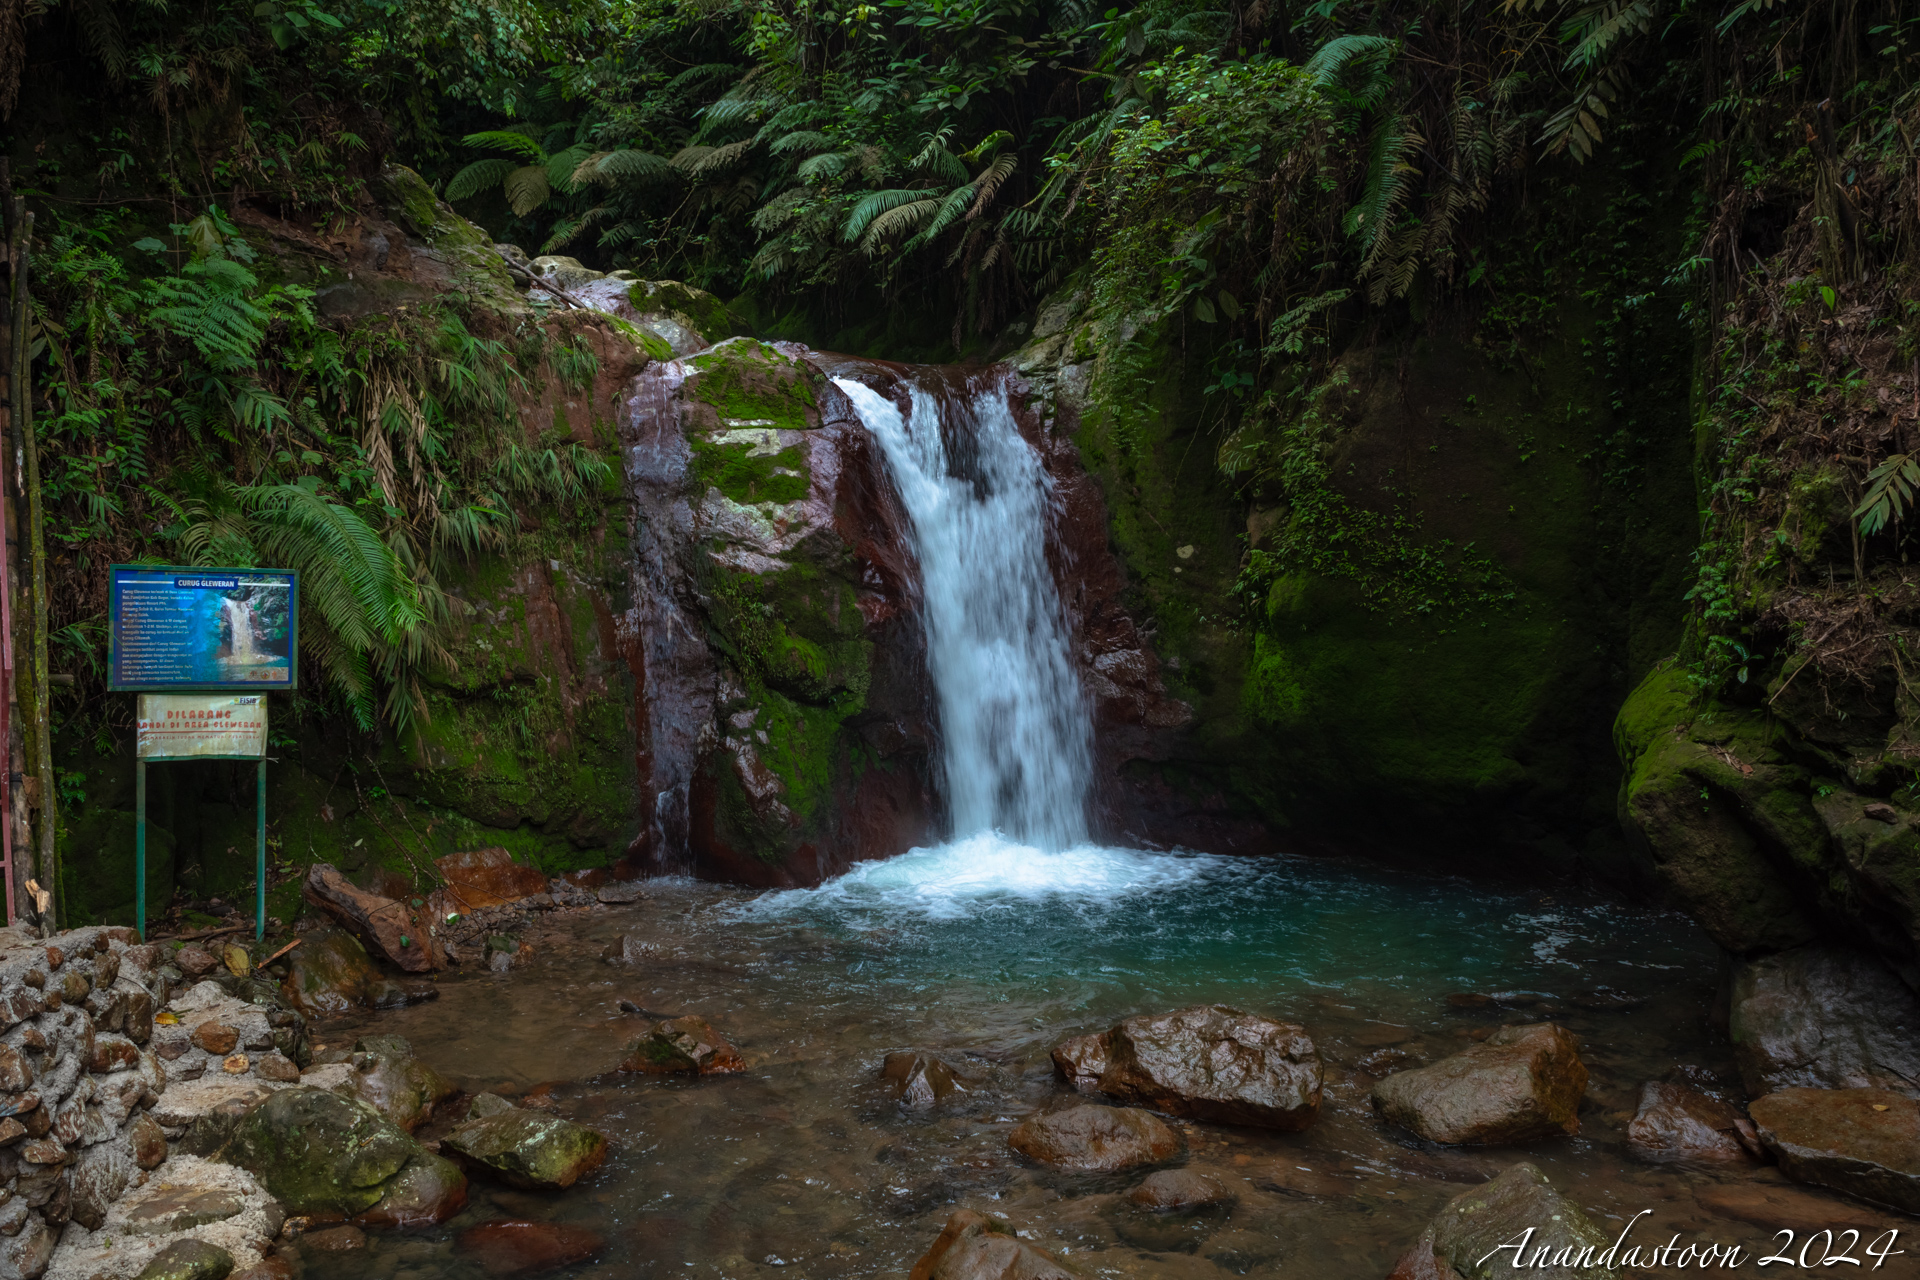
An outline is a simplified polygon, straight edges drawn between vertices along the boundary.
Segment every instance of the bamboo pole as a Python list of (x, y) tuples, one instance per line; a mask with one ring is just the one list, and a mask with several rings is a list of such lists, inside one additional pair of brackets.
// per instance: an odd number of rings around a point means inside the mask
[(13, 266), (14, 302), (12, 396), (18, 446), (24, 455), (25, 514), (31, 563), (27, 581), (30, 609), (30, 681), (18, 686), (24, 733), (31, 745), (27, 754), (37, 777), (37, 868), (43, 892), (51, 897), (44, 911), (44, 925), (57, 928), (63, 905), (55, 849), (58, 816), (50, 740), (46, 570), (36, 426), (32, 400), (29, 336), (31, 327), (30, 262), (34, 215), (24, 210), (24, 199), (13, 198), (17, 237)]

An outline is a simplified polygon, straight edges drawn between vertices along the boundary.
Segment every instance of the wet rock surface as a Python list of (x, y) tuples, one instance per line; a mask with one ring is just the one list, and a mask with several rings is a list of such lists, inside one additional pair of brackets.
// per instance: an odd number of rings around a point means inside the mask
[(1138, 1109), (1083, 1104), (1066, 1110), (1035, 1116), (1021, 1122), (1008, 1136), (1008, 1145), (1016, 1152), (1048, 1168), (1078, 1172), (1115, 1172), (1170, 1160), (1185, 1148), (1181, 1137), (1157, 1117)]
[(1127, 1194), (1127, 1200), (1140, 1207), (1161, 1211), (1182, 1211), (1228, 1203), (1233, 1199), (1232, 1194), (1215, 1178), (1186, 1169), (1168, 1169), (1154, 1172)]
[(1080, 1091), (1096, 1090), (1128, 1103), (1199, 1120), (1291, 1130), (1307, 1128), (1318, 1117), (1324, 1070), (1305, 1028), (1256, 1016), (1218, 1004), (1128, 1019), (1103, 1035), (1068, 1041), (1053, 1052), (1056, 1069)]
[(517, 1221), (490, 1221), (466, 1229), (456, 1238), (455, 1251), (471, 1258), (490, 1276), (532, 1275), (589, 1261), (607, 1246), (603, 1235), (577, 1226), (545, 1222)]
[[(1475, 1280), (1479, 1277), (1538, 1275), (1570, 1280), (1582, 1275), (1597, 1280), (1613, 1280), (1618, 1273), (1609, 1266), (1580, 1265), (1566, 1259), (1586, 1249), (1599, 1256), (1612, 1241), (1532, 1163), (1520, 1163), (1483, 1185), (1455, 1195), (1398, 1263), (1387, 1280)], [(1522, 1253), (1498, 1251), (1524, 1240)]]
[(511, 1185), (532, 1190), (557, 1190), (567, 1188), (605, 1161), (609, 1144), (602, 1133), (566, 1120), (509, 1107), (470, 1119), (442, 1140), (442, 1149), (468, 1168)]
[(360, 1099), (313, 1087), (295, 1087), (274, 1092), (239, 1119), (231, 1138), (219, 1149), (219, 1158), (248, 1170), (293, 1214), (348, 1217), (374, 1209), (390, 1192), (411, 1199), (414, 1188), (398, 1178), (410, 1162), (428, 1153), (374, 1107)]
[(386, 1034), (359, 1038), (349, 1063), (353, 1070), (349, 1078), (351, 1090), (405, 1131), (411, 1132), (425, 1122), (438, 1104), (458, 1092), (455, 1086), (412, 1054), (412, 1047), (404, 1038)]
[(1009, 1226), (976, 1212), (964, 1209), (954, 1213), (927, 1253), (915, 1264), (908, 1280), (1078, 1280), (1078, 1273), (1069, 1269), (1059, 1258), (1017, 1238)]
[(1807, 946), (1735, 964), (1729, 1022), (1738, 1064), (1750, 1098), (1791, 1086), (1834, 1089), (1884, 1088), (1920, 1097), (1920, 997), (1878, 960), (1863, 952), (1830, 946)]
[(1878, 1089), (1815, 1089), (1789, 1087), (1756, 1099), (1749, 1110), (1762, 1142), (1778, 1160), (1782, 1171), (1797, 1181), (1824, 1186), (1862, 1199), (1920, 1216), (1920, 1101), (1901, 1093)]
[(289, 1004), (309, 1016), (338, 1016), (359, 1009), (397, 1008), (438, 994), (432, 986), (397, 981), (377, 968), (358, 939), (336, 925), (305, 932), (300, 943), (286, 958), (287, 974), (280, 986)]
[(1628, 1150), (1635, 1158), (1651, 1163), (1718, 1165), (1741, 1165), (1755, 1162), (1761, 1155), (1751, 1123), (1729, 1104), (1678, 1082), (1656, 1081), (1643, 1085), (1636, 1113), (1626, 1132)]
[(964, 1098), (978, 1088), (980, 1081), (975, 1073), (957, 1070), (941, 1058), (915, 1051), (889, 1053), (883, 1062), (882, 1077), (902, 1106), (914, 1109), (928, 1109), (953, 1099)]
[(516, 864), (506, 848), (492, 847), (446, 855), (434, 861), (446, 883), (429, 898), (434, 920), (443, 922), (449, 913), (468, 914), (478, 910), (508, 905), (548, 891), (548, 878), (536, 868)]
[(190, 1239), (176, 1242), (165, 1249), (139, 1272), (138, 1280), (225, 1280), (234, 1269), (234, 1259), (227, 1251), (204, 1241)]
[(627, 1048), (619, 1067), (620, 1071), (645, 1074), (734, 1074), (745, 1070), (744, 1061), (727, 1039), (704, 1018), (687, 1015), (643, 1026), (638, 1036)]
[(1451, 1144), (1488, 1145), (1514, 1144), (1579, 1133), (1578, 1111), (1589, 1077), (1572, 1035), (1553, 1023), (1542, 1023), (1521, 1027), (1505, 1026), (1481, 1043), (1432, 1065), (1391, 1074), (1374, 1085), (1371, 1098), (1381, 1117), (1430, 1141)]
[(386, 897), (357, 888), (335, 868), (322, 862), (313, 864), (302, 887), (302, 897), (360, 940), (374, 954), (408, 973), (427, 973), (445, 967), (446, 961), (438, 940), (436, 922), (423, 908), (415, 908), (409, 900)]

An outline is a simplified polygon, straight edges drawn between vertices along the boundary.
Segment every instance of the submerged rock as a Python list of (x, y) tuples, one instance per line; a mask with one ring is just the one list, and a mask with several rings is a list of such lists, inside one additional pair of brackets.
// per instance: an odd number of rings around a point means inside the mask
[(559, 1223), (504, 1220), (486, 1222), (462, 1231), (455, 1241), (455, 1252), (473, 1259), (487, 1274), (494, 1276), (529, 1275), (589, 1261), (605, 1247), (605, 1238), (585, 1228)]
[(1078, 1280), (1078, 1275), (1052, 1254), (1017, 1238), (1008, 1225), (963, 1208), (953, 1214), (928, 1252), (915, 1265), (908, 1280)]
[(1220, 1004), (1128, 1019), (1104, 1034), (1068, 1041), (1053, 1051), (1056, 1069), (1080, 1091), (1096, 1090), (1128, 1103), (1205, 1121), (1291, 1130), (1306, 1129), (1318, 1116), (1324, 1072), (1313, 1043), (1300, 1025), (1270, 1021)]
[(1920, 1101), (1888, 1090), (1786, 1088), (1757, 1099), (1749, 1109), (1762, 1141), (1789, 1177), (1920, 1215)]
[(1793, 1086), (1833, 1089), (1883, 1088), (1920, 1097), (1920, 998), (1874, 957), (1847, 948), (1808, 946), (1735, 964), (1729, 1022), (1737, 1062), (1750, 1098)]
[(234, 1258), (227, 1250), (198, 1239), (188, 1238), (169, 1245), (150, 1261), (138, 1275), (137, 1280), (226, 1280), (235, 1267)]
[(1391, 1074), (1374, 1085), (1371, 1097), (1381, 1117), (1429, 1140), (1449, 1144), (1495, 1145), (1525, 1142), (1579, 1133), (1578, 1107), (1584, 1095), (1588, 1074), (1573, 1036), (1553, 1023), (1503, 1027), (1484, 1042), (1429, 1066)]
[(602, 1163), (607, 1155), (607, 1138), (595, 1130), (564, 1120), (513, 1108), (467, 1121), (442, 1141), (442, 1149), (465, 1165), (515, 1187), (545, 1190), (566, 1188)]
[(892, 1086), (895, 1096), (903, 1106), (914, 1109), (931, 1108), (957, 1095), (964, 1095), (976, 1088), (978, 1082), (958, 1072), (942, 1059), (916, 1051), (889, 1053), (883, 1063), (882, 1078)]
[(1189, 1169), (1170, 1169), (1154, 1172), (1127, 1194), (1127, 1200), (1136, 1205), (1158, 1211), (1183, 1211), (1232, 1202), (1234, 1196), (1215, 1179)]
[[(1481, 1186), (1454, 1196), (1397, 1264), (1387, 1280), (1462, 1280), (1467, 1277), (1518, 1276), (1558, 1277), (1562, 1280), (1617, 1280), (1612, 1267), (1591, 1265), (1615, 1242), (1591, 1222), (1579, 1207), (1552, 1188), (1546, 1176), (1533, 1163), (1520, 1163)], [(1522, 1254), (1501, 1251), (1517, 1244)], [(1575, 1260), (1586, 1250), (1586, 1266)]]
[(1637, 1112), (1627, 1129), (1627, 1147), (1631, 1156), (1650, 1163), (1737, 1164), (1754, 1162), (1759, 1155), (1757, 1138), (1750, 1123), (1728, 1104), (1682, 1084), (1668, 1081), (1649, 1081), (1643, 1086)]
[(645, 1028), (627, 1050), (618, 1071), (651, 1074), (729, 1074), (744, 1071), (745, 1065), (737, 1050), (704, 1018), (688, 1015), (655, 1023)]
[(1085, 1104), (1063, 1111), (1028, 1118), (1009, 1133), (1008, 1144), (1015, 1151), (1047, 1167), (1080, 1172), (1113, 1172), (1169, 1160), (1185, 1149), (1181, 1137), (1158, 1118), (1142, 1110)]

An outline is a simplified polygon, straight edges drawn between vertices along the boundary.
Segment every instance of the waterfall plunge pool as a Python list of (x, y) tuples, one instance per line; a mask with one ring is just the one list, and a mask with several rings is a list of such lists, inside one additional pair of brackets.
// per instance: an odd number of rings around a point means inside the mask
[[(1700, 1173), (1634, 1164), (1621, 1147), (1640, 1084), (1687, 1064), (1738, 1088), (1725, 1038), (1710, 1025), (1720, 963), (1710, 942), (1684, 917), (1559, 894), (1513, 892), (1326, 861), (1168, 855), (1086, 846), (1049, 854), (984, 835), (870, 864), (818, 889), (762, 894), (692, 881), (655, 881), (641, 905), (544, 916), (525, 961), (509, 973), (447, 976), (438, 1002), (322, 1026), (318, 1038), (337, 1047), (372, 1027), (408, 1036), (418, 1055), (468, 1089), (525, 1094), (611, 1136), (609, 1162), (574, 1189), (550, 1197), (475, 1183), (472, 1206), (449, 1224), (423, 1233), (375, 1236), (368, 1251), (309, 1262), (313, 1279), (453, 1280), (490, 1274), (456, 1244), (465, 1227), (502, 1218), (554, 1220), (590, 1229), (608, 1241), (597, 1261), (550, 1274), (629, 1277), (903, 1277), (957, 1207), (995, 1213), (1095, 1276), (1382, 1277), (1446, 1199), (1522, 1158), (1533, 1160), (1604, 1224), (1651, 1208), (1638, 1231), (1764, 1244), (1764, 1228), (1721, 1216), (1695, 1196), (1724, 1178), (1750, 1184), (1777, 1174)], [(1119, 1194), (1140, 1176), (1070, 1177), (1035, 1168), (1008, 1151), (1005, 1134), (1024, 1116), (1068, 1100), (1047, 1056), (1054, 1043), (1134, 1014), (1214, 1001), (1306, 1025), (1329, 1068), (1322, 1119), (1300, 1135), (1183, 1123), (1190, 1166), (1225, 1180), (1240, 1197), (1230, 1213), (1161, 1222), (1126, 1206)], [(1578, 1033), (1592, 1077), (1581, 1137), (1522, 1148), (1440, 1149), (1383, 1126), (1366, 1102), (1374, 1070), (1441, 1058), (1497, 1025), (1548, 1017)], [(731, 1036), (750, 1064), (745, 1075), (682, 1081), (611, 1074), (639, 1019), (618, 1009), (623, 998), (653, 1012), (703, 1014)], [(906, 1048), (933, 1050), (990, 1078), (969, 1100), (927, 1114), (904, 1111), (879, 1079), (884, 1054)], [(641, 966), (609, 966), (601, 953), (630, 931), (649, 947)], [(1494, 996), (1494, 1006), (1459, 1008), (1460, 993)]]

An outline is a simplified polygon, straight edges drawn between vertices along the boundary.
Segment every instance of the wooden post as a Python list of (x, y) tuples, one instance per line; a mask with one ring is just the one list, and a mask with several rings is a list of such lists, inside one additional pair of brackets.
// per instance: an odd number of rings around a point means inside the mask
[[(257, 780), (256, 784), (257, 804), (256, 917), (256, 939), (264, 938), (266, 917), (265, 908), (267, 868), (266, 851), (266, 809), (265, 796), (267, 776), (267, 763), (264, 753), (257, 763)], [(261, 699), (264, 708), (266, 694), (262, 693)]]
[(37, 439), (30, 373), (30, 250), (34, 215), (24, 210), (24, 199), (12, 199), (17, 236), (13, 265), (13, 357), (11, 400), (18, 445), (24, 455), (25, 514), (31, 563), (29, 575), (31, 643), (30, 649), (31, 681), (19, 688), (23, 727), (32, 749), (28, 752), (37, 780), (38, 804), (37, 855), (39, 877), (45, 892), (51, 895), (46, 924), (57, 929), (63, 908), (55, 845), (58, 816), (50, 745), (47, 587)]

